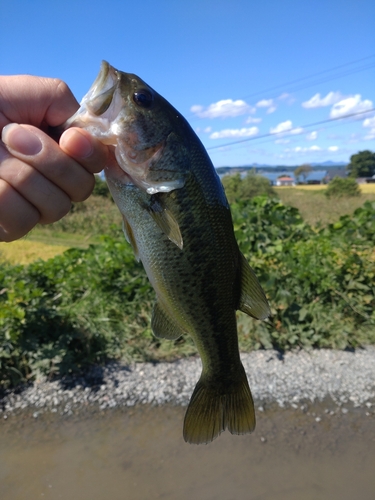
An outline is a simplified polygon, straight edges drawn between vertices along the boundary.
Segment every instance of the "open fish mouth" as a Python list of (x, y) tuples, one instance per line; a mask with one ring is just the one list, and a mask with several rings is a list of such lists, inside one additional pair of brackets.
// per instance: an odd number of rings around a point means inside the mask
[(62, 129), (66, 129), (75, 126), (84, 128), (104, 143), (109, 144), (116, 145), (116, 127), (115, 125), (120, 113), (124, 113), (126, 108), (126, 104), (119, 91), (120, 77), (120, 73), (106, 61), (102, 61), (101, 67), (98, 75), (89, 90), (82, 99), (78, 111), (62, 125)]
[[(124, 73), (115, 69), (107, 61), (102, 61), (99, 73), (89, 90), (83, 98), (78, 111), (61, 126), (61, 130), (76, 126), (84, 129), (105, 144), (114, 147), (114, 152), (118, 165), (126, 175), (122, 182), (126, 184), (133, 184), (150, 194), (161, 192), (168, 192), (182, 187), (185, 182), (181, 179), (172, 179), (151, 178), (150, 172), (155, 166), (163, 155), (165, 145), (169, 138), (168, 133), (161, 137), (153, 137), (145, 126), (146, 121), (144, 115), (147, 111), (148, 105), (147, 98), (151, 104), (156, 93), (135, 75)], [(106, 177), (110, 176), (114, 165), (112, 158), (106, 172)]]

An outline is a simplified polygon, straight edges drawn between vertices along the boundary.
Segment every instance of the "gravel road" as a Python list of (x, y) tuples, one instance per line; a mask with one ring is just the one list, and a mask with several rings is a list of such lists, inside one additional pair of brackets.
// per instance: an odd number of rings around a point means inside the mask
[[(112, 363), (103, 368), (96, 368), (82, 377), (65, 379), (53, 382), (41, 380), (19, 392), (9, 392), (0, 401), (0, 413), (5, 419), (10, 413), (30, 407), (36, 417), (40, 412), (50, 411), (70, 414), (80, 407), (95, 406), (102, 409), (139, 404), (168, 404), (187, 405), (201, 370), (200, 359), (185, 359), (170, 363), (124, 365), (117, 363)], [(375, 346), (353, 352), (320, 350), (292, 352), (281, 355), (274, 351), (259, 351), (241, 355), (248, 376), (255, 402), (259, 409), (266, 403), (276, 403), (280, 406), (295, 406), (302, 402), (324, 401), (327, 397), (338, 406), (375, 408)]]

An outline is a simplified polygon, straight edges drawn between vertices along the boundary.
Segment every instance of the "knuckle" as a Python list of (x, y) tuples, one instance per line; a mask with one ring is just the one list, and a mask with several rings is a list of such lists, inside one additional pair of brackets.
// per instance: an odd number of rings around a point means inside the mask
[(85, 179), (85, 181), (79, 191), (72, 197), (72, 201), (75, 202), (81, 202), (86, 200), (91, 194), (94, 188), (95, 184), (95, 179), (93, 175), (89, 175), (91, 176), (87, 179)]
[(58, 78), (52, 78), (52, 83), (55, 89), (56, 96), (70, 96), (74, 97), (68, 85), (62, 80)]
[(51, 203), (48, 210), (44, 210), (41, 214), (40, 218), (39, 223), (44, 224), (50, 224), (55, 222), (61, 219), (70, 211), (71, 207), (71, 202), (70, 200), (66, 195), (59, 200), (53, 204), (53, 209)]

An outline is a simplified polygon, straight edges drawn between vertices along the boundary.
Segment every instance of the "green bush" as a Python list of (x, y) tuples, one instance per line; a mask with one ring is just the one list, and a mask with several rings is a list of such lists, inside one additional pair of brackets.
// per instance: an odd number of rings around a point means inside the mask
[[(1, 293), (0, 298), (0, 378), (4, 384), (11, 384), (34, 377), (38, 373), (50, 374), (63, 374), (79, 370), (90, 364), (101, 362), (128, 354), (128, 360), (140, 358), (138, 352), (143, 342), (133, 341), (136, 334), (149, 330), (149, 314), (151, 309), (152, 291), (141, 265), (136, 262), (127, 243), (106, 237), (100, 245), (92, 245), (87, 249), (72, 249), (48, 261), (38, 261), (28, 266), (0, 266)], [(153, 339), (149, 331), (148, 339)], [(122, 348), (126, 344), (126, 354)]]
[(328, 197), (334, 197), (338, 198), (360, 196), (361, 192), (358, 184), (355, 179), (350, 177), (346, 178), (334, 177), (327, 187), (324, 194)]
[(102, 179), (99, 175), (95, 175), (95, 184), (94, 189), (92, 194), (98, 196), (109, 198), (113, 201), (112, 197), (107, 184), (105, 180)]
[(246, 200), (254, 197), (263, 195), (272, 196), (276, 196), (275, 192), (272, 187), (268, 179), (260, 175), (258, 175), (250, 171), (243, 179), (240, 174), (225, 175), (222, 179), (222, 181), (229, 203), (233, 203), (237, 201)]
[[(53, 376), (81, 370), (94, 363), (103, 363), (110, 358), (138, 361), (168, 359), (196, 352), (189, 335), (174, 342), (154, 338), (150, 328), (150, 319), (154, 295), (141, 264), (136, 262), (129, 246), (122, 237), (103, 237), (101, 243), (85, 249), (70, 249), (63, 254), (47, 261), (38, 261), (26, 266), (0, 265), (0, 385), (10, 386), (42, 374)], [(233, 204), (232, 209), (235, 233), (241, 249), (254, 269), (269, 299), (273, 316), (269, 321), (259, 322), (239, 313), (239, 342), (242, 350), (265, 348), (288, 349), (298, 347), (352, 348), (375, 342), (375, 203), (368, 202), (351, 216), (343, 216), (338, 222), (316, 231), (303, 221), (297, 209), (283, 205), (279, 200), (266, 197), (256, 197)]]

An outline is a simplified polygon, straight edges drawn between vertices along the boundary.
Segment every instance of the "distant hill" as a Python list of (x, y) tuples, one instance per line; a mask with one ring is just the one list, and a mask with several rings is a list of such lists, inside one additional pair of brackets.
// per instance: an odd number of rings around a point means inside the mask
[[(279, 172), (293, 172), (299, 165), (291, 166), (279, 165), (275, 166), (269, 165), (254, 164), (249, 166), (223, 167), (217, 167), (216, 170), (219, 175), (223, 175), (229, 173), (243, 173), (251, 170), (255, 173), (266, 172), (274, 173)], [(347, 164), (340, 162), (327, 161), (319, 163), (310, 163), (309, 165), (312, 167), (313, 171), (320, 170), (324, 170), (337, 169), (341, 171), (345, 170)]]

